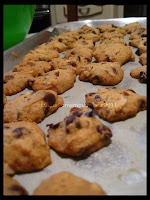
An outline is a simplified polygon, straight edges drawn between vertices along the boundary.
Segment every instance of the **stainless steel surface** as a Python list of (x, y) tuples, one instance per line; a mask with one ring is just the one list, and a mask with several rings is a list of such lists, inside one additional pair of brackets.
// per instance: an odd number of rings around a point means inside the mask
[[(147, 119), (146, 117), (147, 111), (143, 111), (138, 113), (135, 117), (122, 121), (113, 123), (109, 123), (101, 119), (97, 116), (100, 120), (112, 130), (113, 135), (111, 144), (107, 147), (101, 149), (84, 159), (74, 159), (68, 156), (63, 156), (50, 149), (52, 164), (38, 172), (16, 175), (13, 177), (17, 180), (27, 189), (30, 195), (31, 195), (36, 187), (40, 184), (41, 180), (45, 179), (54, 174), (61, 171), (68, 171), (74, 174), (92, 182), (95, 182), (101, 185), (108, 195), (146, 195), (147, 191), (146, 192), (147, 184), (146, 186), (147, 169), (146, 167), (147, 163), (146, 150), (147, 134), (146, 127)], [(56, 123), (63, 120), (69, 113), (70, 108), (74, 106), (72, 104), (85, 105), (85, 94), (91, 92), (96, 92), (99, 87), (107, 87), (103, 86), (92, 85), (91, 83), (79, 81), (78, 76), (77, 76), (75, 84), (73, 88), (60, 95), (64, 100), (64, 106), (60, 108), (53, 114), (48, 117), (39, 124), (38, 124), (47, 136), (47, 129), (46, 124), (52, 123)], [(101, 24), (110, 23), (116, 25), (122, 26), (128, 23), (138, 21), (141, 25), (146, 26), (146, 18), (124, 18), (126, 19), (93, 20), (95, 21), (88, 20), (84, 21), (67, 23), (56, 25), (52, 35), (48, 33), (48, 36), (52, 36), (61, 32), (65, 29), (74, 30), (86, 24), (90, 26), (95, 27)], [(136, 48), (131, 47), (136, 58), (135, 62), (129, 62), (122, 66), (124, 73), (124, 79), (115, 87), (129, 88), (133, 89), (139, 94), (145, 96), (147, 95), (147, 85), (139, 83), (137, 79), (131, 78), (130, 71), (140, 65), (138, 56), (135, 54)], [(36, 38), (38, 36), (33, 36), (32, 38), (18, 45), (4, 53), (4, 71), (5, 73), (11, 70), (16, 64), (15, 58), (12, 57), (11, 52), (14, 51), (19, 55), (19, 57), (24, 55), (31, 49), (40, 43)], [(17, 96), (28, 91), (26, 88), (25, 90), (15, 95), (8, 97), (8, 99), (12, 99)], [(124, 38), (128, 43), (129, 33)], [(52, 30), (55, 26), (47, 28), (46, 31)], [(59, 55), (63, 57), (66, 52), (64, 52)]]

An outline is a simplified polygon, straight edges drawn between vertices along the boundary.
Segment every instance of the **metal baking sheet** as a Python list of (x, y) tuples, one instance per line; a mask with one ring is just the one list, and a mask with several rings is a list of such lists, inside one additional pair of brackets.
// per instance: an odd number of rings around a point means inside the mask
[[(100, 120), (112, 130), (113, 135), (111, 144), (108, 146), (103, 148), (83, 159), (75, 159), (68, 156), (59, 154), (50, 148), (50, 153), (52, 161), (52, 164), (40, 171), (31, 173), (14, 175), (14, 179), (18, 180), (27, 190), (30, 196), (43, 179), (45, 179), (56, 173), (63, 171), (68, 171), (91, 182), (95, 182), (101, 185), (108, 195), (147, 195), (147, 185), (146, 181), (147, 177), (147, 170), (146, 166), (147, 162), (146, 152), (147, 134), (146, 126), (147, 120), (147, 111), (143, 111), (138, 113), (135, 117), (120, 122), (110, 123), (101, 119), (96, 115)], [(121, 26), (133, 22), (138, 22), (145, 27), (147, 22), (146, 18), (119, 18), (113, 19), (90, 20), (59, 24), (48, 28), (25, 41), (4, 52), (4, 73), (10, 72), (16, 64), (21, 62), (20, 58), (26, 54), (30, 50), (39, 44), (45, 42), (48, 38), (58, 34), (66, 30), (76, 30), (80, 27), (86, 24), (92, 27), (96, 27), (102, 24), (108, 23)], [(108, 87), (106, 86), (99, 86), (86, 82), (81, 82), (77, 76), (74, 87), (59, 96), (63, 97), (64, 101), (64, 106), (60, 108), (56, 112), (45, 119), (38, 125), (45, 133), (47, 136), (47, 129), (46, 124), (52, 123), (56, 123), (63, 120), (69, 113), (70, 108), (74, 106), (85, 106), (85, 94), (91, 92), (96, 92), (99, 87)], [(124, 71), (124, 79), (115, 87), (122, 88), (129, 88), (135, 90), (139, 95), (147, 96), (147, 85), (139, 83), (137, 79), (131, 78), (130, 73), (131, 70), (141, 65), (139, 62), (139, 57), (134, 53), (138, 48), (131, 47), (132, 50), (136, 58), (134, 62), (128, 62), (121, 67)], [(26, 89), (15, 95), (7, 97), (8, 100), (13, 98), (28, 91), (30, 91)], [(124, 38), (127, 43), (129, 42), (129, 33)], [(19, 55), (16, 59), (12, 54), (13, 51)], [(64, 52), (59, 55), (63, 57), (66, 52)]]

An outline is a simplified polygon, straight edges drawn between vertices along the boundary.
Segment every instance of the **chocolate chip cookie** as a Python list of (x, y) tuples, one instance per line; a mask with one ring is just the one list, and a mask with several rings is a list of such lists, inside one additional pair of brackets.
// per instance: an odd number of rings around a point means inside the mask
[(147, 65), (143, 65), (145, 66), (141, 66), (134, 69), (130, 71), (131, 78), (132, 77), (140, 80), (138, 81), (142, 83), (147, 83)]
[(118, 38), (122, 38), (123, 39), (126, 33), (127, 32), (123, 33), (116, 31), (112, 31), (114, 32), (104, 32), (101, 36), (101, 38), (102, 40), (116, 37)]
[(25, 94), (22, 94), (8, 101), (7, 102), (4, 107), (4, 122), (9, 123), (9, 122), (26, 121), (34, 122), (38, 123), (42, 121), (43, 119), (51, 114), (55, 111), (61, 106), (63, 105), (63, 100), (62, 98), (57, 96), (57, 93), (51, 90), (39, 90), (41, 91), (33, 92), (29, 92)]
[(127, 89), (117, 88), (113, 87), (115, 88), (99, 88), (97, 93), (92, 93), (86, 94), (86, 104), (91, 107), (93, 107), (99, 116), (101, 118), (107, 121), (112, 122), (129, 119), (128, 118), (136, 116), (136, 114), (140, 111), (146, 110), (147, 108), (147, 98), (138, 94), (136, 94), (133, 90)]
[(78, 33), (83, 34), (92, 33), (93, 34), (100, 35), (100, 33), (99, 29), (91, 27), (87, 25), (85, 25), (83, 26), (77, 30)]
[(20, 183), (14, 179), (9, 176), (5, 174), (3, 174), (3, 193), (4, 197), (6, 194), (7, 196), (10, 195), (15, 196), (24, 195), (28, 195), (28, 193), (24, 187), (20, 185)]
[(140, 28), (144, 28), (138, 23), (140, 22), (132, 22), (134, 23), (125, 24), (127, 25), (120, 27), (123, 29), (129, 34), (135, 31)]
[[(45, 135), (44, 133), (36, 123), (24, 121), (20, 121), (22, 122), (16, 122), (8, 123), (4, 124), (3, 131), (3, 156), (4, 162), (8, 164), (8, 166), (14, 170), (14, 173), (25, 173), (34, 171), (42, 169), (52, 163), (51, 162), (49, 147), (46, 143)], [(10, 173), (8, 172), (5, 170), (6, 173)]]
[(15, 94), (21, 91), (28, 86), (28, 80), (33, 78), (33, 76), (27, 72), (11, 72), (13, 73), (8, 73), (3, 75), (3, 90), (6, 96), (14, 95)]
[(102, 24), (104, 25), (100, 25), (96, 28), (99, 29), (100, 33), (107, 32), (105, 31), (110, 32), (117, 30), (115, 29), (119, 27), (118, 26), (111, 24)]
[(101, 186), (96, 183), (92, 183), (84, 179), (74, 175), (72, 173), (63, 171), (53, 175), (47, 179), (42, 181), (38, 187), (35, 190), (33, 194), (34, 195), (106, 195), (106, 194), (102, 188), (101, 187)]
[(49, 126), (48, 133), (49, 133), (48, 144), (57, 151), (68, 155), (75, 156), (88, 155), (100, 149), (105, 146), (107, 146), (111, 142), (110, 138), (112, 137), (112, 133), (110, 129), (101, 122), (94, 116), (93, 112), (88, 109), (89, 108), (85, 107), (78, 108), (75, 107), (70, 110), (70, 115), (64, 119), (65, 120), (61, 122), (56, 124), (50, 124), (46, 126)]
[(143, 53), (139, 56), (139, 62), (143, 65), (147, 65), (147, 52)]
[(100, 62), (98, 63), (94, 63), (86, 65), (81, 68), (81, 70), (79, 78), (82, 81), (89, 81), (93, 83), (93, 84), (100, 85), (115, 85), (119, 83), (123, 78), (124, 72), (120, 66), (121, 65), (117, 62)]
[(131, 40), (139, 38), (147, 37), (147, 29), (142, 27), (142, 28), (137, 29), (136, 31), (132, 32), (129, 38), (129, 40)]
[(141, 38), (135, 39), (130, 41), (129, 44), (131, 46), (138, 48), (138, 50), (136, 52), (137, 55), (141, 55), (143, 53), (147, 52), (147, 37), (143, 37), (145, 38)]
[(93, 40), (91, 41), (96, 42), (100, 40), (100, 36), (96, 34), (92, 33), (88, 33), (84, 34), (80, 34), (82, 35), (76, 37), (77, 40), (81, 39), (88, 40)]
[(34, 77), (38, 76), (39, 74), (48, 72), (49, 71), (53, 70), (53, 69), (49, 62), (43, 61), (31, 61), (33, 60), (26, 62), (22, 63), (19, 65), (15, 66), (15, 69), (14, 67), (13, 72), (27, 72), (33, 76)]
[(57, 94), (61, 94), (68, 90), (74, 86), (74, 84), (76, 77), (75, 71), (74, 71), (71, 69), (58, 69), (42, 74), (40, 74), (42, 75), (34, 78), (35, 79), (29, 80), (29, 84), (32, 88), (34, 91), (43, 90), (52, 90), (56, 92)]
[(127, 46), (127, 43), (125, 42), (126, 41), (121, 38), (116, 37), (112, 37), (112, 38), (102, 40), (100, 43), (101, 44), (105, 44), (116, 43), (120, 43), (126, 46)]
[(3, 105), (5, 105), (7, 101), (6, 95), (3, 93)]
[(111, 62), (119, 62), (121, 66), (122, 65), (127, 62), (136, 60), (135, 59), (135, 57), (132, 52), (131, 48), (120, 43), (115, 43), (111, 44), (112, 43), (108, 44), (100, 44), (94, 47), (93, 51), (93, 55), (98, 62), (104, 61)]
[(72, 44), (72, 48), (85, 47), (90, 49), (94, 49), (93, 48), (95, 44), (95, 43), (91, 40), (80, 39), (76, 41)]

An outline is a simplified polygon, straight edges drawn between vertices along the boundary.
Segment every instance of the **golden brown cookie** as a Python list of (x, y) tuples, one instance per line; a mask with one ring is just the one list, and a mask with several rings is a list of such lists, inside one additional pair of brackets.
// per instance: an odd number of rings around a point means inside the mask
[(93, 48), (95, 44), (95, 43), (91, 40), (80, 39), (76, 41), (72, 44), (72, 48), (85, 47), (90, 49), (94, 49)]
[(68, 90), (74, 86), (74, 84), (76, 77), (75, 70), (74, 72), (71, 68), (69, 69), (65, 68), (67, 69), (59, 69), (55, 70), (42, 74), (41, 75), (41, 76), (35, 78), (30, 81), (29, 80), (29, 85), (31, 86), (34, 91), (43, 90), (52, 90), (56, 92), (57, 94), (61, 94)]
[(143, 37), (145, 38), (141, 38), (135, 39), (130, 41), (129, 44), (130, 46), (134, 46), (135, 47), (139, 49), (135, 52), (137, 55), (141, 55), (143, 53), (147, 52), (147, 37)]
[(63, 105), (63, 100), (62, 98), (57, 96), (57, 93), (51, 90), (39, 90), (41, 91), (33, 92), (29, 92), (25, 94), (22, 94), (8, 101), (7, 102), (4, 107), (4, 122), (9, 123), (9, 122), (26, 121), (34, 122), (38, 123), (42, 121), (43, 119), (51, 114), (55, 111), (61, 106)]
[(54, 70), (59, 69), (68, 69), (68, 68), (73, 70), (74, 72), (75, 70), (76, 75), (78, 75), (80, 71), (80, 62), (78, 57), (76, 56), (77, 57), (62, 58), (58, 57), (60, 58), (56, 58), (52, 59), (51, 64), (52, 68), (54, 68)]
[(12, 71), (15, 72), (26, 72), (30, 73), (33, 77), (35, 77), (42, 73), (45, 73), (49, 71), (53, 70), (53, 69), (49, 62), (43, 61), (31, 61), (33, 60), (26, 62), (22, 63), (19, 65), (15, 66), (14, 70)]
[(147, 52), (143, 53), (139, 56), (139, 62), (143, 65), (147, 65)]
[(134, 23), (125, 24), (127, 25), (120, 27), (123, 29), (129, 34), (135, 31), (140, 28), (142, 28), (142, 26), (138, 23), (140, 22), (132, 22)]
[(83, 34), (92, 33), (93, 34), (100, 35), (100, 33), (99, 29), (91, 27), (87, 25), (85, 25), (83, 26), (77, 30), (78, 33)]
[(7, 101), (6, 95), (3, 93), (3, 105), (5, 105)]
[(86, 65), (84, 65), (81, 69), (81, 70), (79, 78), (82, 81), (89, 81), (93, 83), (93, 84), (100, 85), (115, 85), (119, 83), (123, 78), (124, 72), (120, 66), (121, 65), (117, 62), (100, 62), (98, 63), (94, 63)]
[(91, 41), (96, 42), (100, 40), (100, 36), (96, 34), (92, 33), (88, 33), (84, 34), (80, 34), (82, 35), (76, 37), (77, 40), (81, 39), (88, 40), (93, 40)]
[(10, 73), (4, 74), (3, 77), (3, 90), (6, 96), (14, 95), (15, 94), (21, 91), (28, 86), (28, 81), (33, 78), (33, 76), (27, 72), (12, 72)]
[(132, 77), (140, 80), (139, 81), (139, 82), (144, 83), (148, 82), (147, 81), (147, 65), (143, 65), (145, 66), (141, 66), (134, 69), (130, 71), (131, 78)]
[(118, 38), (122, 38), (123, 39), (126, 33), (122, 33), (117, 31), (112, 31), (114, 32), (104, 32), (101, 36), (101, 38), (102, 40), (116, 37)]
[(56, 37), (54, 37), (52, 41), (55, 43), (59, 42), (60, 43), (65, 45), (66, 47), (63, 51), (67, 50), (68, 49), (72, 48), (72, 43), (74, 43), (75, 39), (74, 38), (70, 36), (67, 36), (63, 35), (65, 36), (61, 35), (63, 36), (59, 35)]
[(100, 44), (94, 47), (93, 51), (93, 55), (98, 62), (104, 61), (111, 62), (119, 62), (121, 66), (122, 65), (127, 62), (136, 60), (135, 59), (135, 57), (132, 52), (131, 48), (120, 43), (112, 43), (108, 44)]
[[(4, 156), (3, 158), (5, 163), (7, 163), (10, 168), (16, 173), (24, 173), (39, 170), (45, 167), (51, 163), (50, 153), (48, 145), (46, 143), (45, 135), (41, 128), (35, 123), (24, 121), (20, 121), (22, 122), (5, 123), (3, 129), (3, 142), (4, 146), (3, 147)], [(9, 170), (8, 173), (5, 168), (5, 173), (9, 174)]]
[(143, 28), (139, 28), (133, 32), (131, 34), (129, 38), (129, 40), (137, 39), (140, 38), (147, 37), (147, 29), (142, 27)]
[[(125, 45), (126, 47), (127, 45), (127, 43), (125, 42), (126, 41), (121, 38), (116, 37), (112, 37), (112, 38), (102, 40), (100, 43), (101, 44), (105, 44), (116, 43), (120, 43)], [(97, 44), (97, 46), (98, 46), (98, 45)]]
[(99, 29), (100, 32), (102, 33), (106, 31), (109, 32), (113, 32), (111, 31), (117, 30), (115, 29), (119, 27), (118, 26), (111, 24), (102, 24), (104, 25), (100, 25), (96, 28)]
[(72, 173), (63, 171), (53, 175), (47, 179), (42, 181), (38, 187), (35, 190), (33, 194), (34, 195), (106, 195), (105, 191), (101, 188), (101, 186), (96, 183), (92, 183), (84, 179), (74, 175)]
[(97, 93), (92, 93), (86, 94), (86, 105), (93, 107), (99, 116), (101, 118), (107, 121), (112, 122), (129, 119), (128, 118), (136, 116), (136, 114), (140, 111), (146, 110), (147, 108), (147, 97), (136, 94), (133, 90), (127, 89), (118, 88), (112, 87), (114, 88), (99, 88)]
[(24, 195), (28, 195), (28, 193), (24, 187), (20, 185), (20, 183), (14, 179), (9, 176), (5, 174), (3, 174), (3, 194), (4, 196), (8, 195), (6, 196), (10, 195), (15, 196)]
[(112, 134), (111, 130), (95, 117), (92, 111), (91, 111), (86, 107), (84, 107), (78, 108), (75, 107), (70, 110), (70, 115), (63, 120), (62, 122), (55, 124), (56, 125), (52, 124), (46, 125), (49, 126), (48, 133), (49, 133), (48, 144), (57, 151), (68, 155), (75, 156), (88, 155), (100, 149), (105, 146), (106, 146), (111, 143), (110, 137), (111, 139)]

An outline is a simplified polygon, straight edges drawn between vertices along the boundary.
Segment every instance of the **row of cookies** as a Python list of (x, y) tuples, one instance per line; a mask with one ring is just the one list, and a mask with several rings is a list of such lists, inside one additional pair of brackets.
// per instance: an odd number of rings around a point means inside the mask
[[(86, 129), (88, 124), (89, 126), (89, 122), (92, 124), (90, 121), (86, 124), (86, 121), (83, 116), (93, 117), (93, 115), (91, 112), (87, 112), (88, 114), (84, 115), (86, 114), (81, 113), (75, 109), (75, 113), (71, 110), (74, 114), (71, 114), (71, 116), (63, 121), (63, 122), (56, 125), (49, 125), (50, 129), (50, 130), (48, 131), (52, 133), (52, 137), (49, 137), (50, 142), (48, 143), (52, 143), (51, 146), (52, 144), (55, 148), (59, 150), (60, 147), (61, 149), (61, 145), (57, 147), (54, 146), (57, 146), (56, 142), (54, 140), (55, 140), (55, 136), (53, 140), (53, 133), (53, 132), (59, 134), (60, 130), (60, 129), (64, 131), (64, 130), (66, 131), (62, 134), (65, 135), (70, 132), (70, 129), (74, 134), (74, 130), (78, 129), (80, 130), (82, 126)], [(101, 134), (102, 134), (105, 139), (111, 137), (111, 132), (107, 130), (109, 130), (109, 129), (102, 125), (96, 126), (94, 124), (94, 127), (98, 127), (95, 129)], [(93, 147), (93, 151), (96, 147), (96, 146), (100, 146), (97, 144), (98, 145), (90, 144), (93, 146), (88, 146), (87, 148), (83, 147), (80, 150), (80, 152), (84, 152), (86, 153), (92, 149)], [(65, 145), (63, 152), (69, 152), (70, 154), (70, 148), (77, 151), (77, 149), (79, 150), (75, 144), (73, 148), (72, 147), (72, 142), (69, 146), (69, 143), (67, 149)], [(67, 139), (63, 138), (66, 139), (62, 142), (66, 141), (67, 142), (69, 140), (71, 142), (70, 139), (68, 136)], [(82, 117), (80, 121), (78, 118)], [(96, 137), (92, 139), (95, 141)], [(93, 131), (93, 126), (91, 126), (91, 127)], [(41, 190), (39, 194), (41, 194), (42, 190)], [(81, 132), (81, 130), (79, 133), (80, 136)], [(85, 127), (82, 125), (87, 125)], [(104, 131), (103, 135), (101, 132), (103, 132)], [(58, 136), (58, 140), (60, 139)], [(82, 134), (81, 137), (83, 137)], [(22, 137), (21, 136), (17, 136), (20, 137)], [(85, 138), (82, 139), (85, 140)], [(78, 120), (76, 121), (77, 118)], [(82, 119), (83, 117), (83, 121)], [(22, 133), (20, 134), (22, 135)], [(46, 98), (47, 100), (47, 97)], [(46, 106), (47, 108), (47, 105)], [(107, 133), (108, 132), (110, 133)]]

